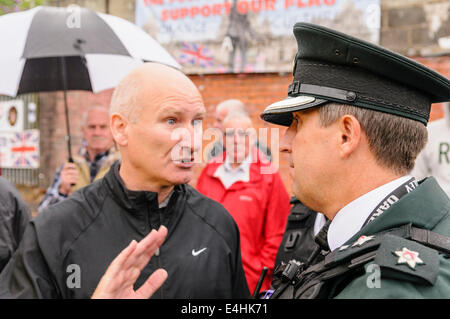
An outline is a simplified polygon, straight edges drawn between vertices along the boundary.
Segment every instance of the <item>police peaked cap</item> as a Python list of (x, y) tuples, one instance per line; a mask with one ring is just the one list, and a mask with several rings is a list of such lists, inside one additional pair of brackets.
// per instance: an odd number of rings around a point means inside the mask
[(294, 27), (294, 34), (296, 38), (298, 47), (293, 71), (294, 79), (288, 90), (288, 97), (267, 107), (261, 115), (262, 120), (280, 125), (289, 126), (292, 121), (292, 112), (316, 107), (329, 102), (335, 102), (357, 106), (404, 117), (419, 121), (426, 125), (429, 118), (431, 103), (450, 101), (450, 83), (448, 79), (421, 64), (403, 56), (373, 44), (321, 26), (307, 23), (296, 23)]

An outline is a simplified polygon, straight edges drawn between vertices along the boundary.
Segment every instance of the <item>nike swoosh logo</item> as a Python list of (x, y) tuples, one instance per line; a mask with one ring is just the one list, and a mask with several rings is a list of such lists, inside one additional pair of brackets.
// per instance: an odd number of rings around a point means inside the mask
[(193, 256), (197, 256), (206, 250), (207, 249), (206, 247), (198, 251), (193, 250), (195, 249), (192, 250), (192, 254)]

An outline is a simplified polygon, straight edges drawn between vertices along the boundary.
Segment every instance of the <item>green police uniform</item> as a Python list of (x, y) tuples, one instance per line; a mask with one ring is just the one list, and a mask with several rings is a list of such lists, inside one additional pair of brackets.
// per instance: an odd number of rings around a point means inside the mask
[[(307, 265), (294, 261), (275, 270), (283, 283), (272, 293), (271, 298), (450, 298), (450, 200), (432, 176), (419, 182), (418, 186), (404, 194), (396, 202), (389, 205), (379, 213), (372, 213), (359, 231), (344, 244), (328, 253), (322, 251), (321, 261)], [(400, 116), (427, 124), (429, 118), (431, 103), (450, 101), (450, 80), (414, 61), (375, 45), (323, 27), (306, 23), (298, 23), (293, 27), (298, 46), (293, 73), (295, 78), (288, 90), (288, 98), (268, 106), (261, 116), (263, 120), (279, 125), (290, 126), (294, 112), (322, 106), (330, 102), (345, 104)]]
[[(369, 245), (375, 245), (372, 260), (364, 264), (357, 275), (351, 271), (331, 283), (328, 297), (345, 298), (450, 298), (450, 237), (439, 236), (439, 240), (430, 238), (438, 234), (450, 236), (450, 200), (434, 179), (430, 177), (421, 182), (415, 190), (403, 197), (380, 216), (365, 226), (344, 245), (350, 246), (346, 249), (337, 250), (334, 261), (344, 258), (354, 259), (364, 249), (370, 250)], [(350, 277), (354, 276), (348, 285), (339, 292), (339, 284)], [(363, 236), (373, 238), (361, 245), (352, 245)], [(425, 235), (420, 238), (414, 234), (407, 229), (415, 229)], [(378, 270), (381, 278), (375, 277)], [(426, 232), (428, 230), (434, 233)]]

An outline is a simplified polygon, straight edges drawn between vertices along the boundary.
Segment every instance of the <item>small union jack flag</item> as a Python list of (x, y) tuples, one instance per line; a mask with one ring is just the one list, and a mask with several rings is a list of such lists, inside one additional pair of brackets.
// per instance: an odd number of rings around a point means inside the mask
[(14, 167), (19, 168), (39, 168), (39, 132), (36, 130), (29, 130), (22, 132), (13, 134), (10, 139), (12, 161)]
[(184, 42), (179, 59), (180, 64), (185, 64), (198, 65), (204, 68), (213, 66), (213, 55), (209, 49), (200, 44)]

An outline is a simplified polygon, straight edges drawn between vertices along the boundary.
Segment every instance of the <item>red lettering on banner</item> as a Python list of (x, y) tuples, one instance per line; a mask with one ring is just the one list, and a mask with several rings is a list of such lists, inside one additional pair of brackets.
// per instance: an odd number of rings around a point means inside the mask
[(232, 3), (230, 2), (226, 2), (225, 1), (224, 6), (225, 4), (226, 14), (230, 14), (231, 9), (232, 5)]
[(271, 11), (275, 10), (275, 6), (276, 0), (265, 0), (265, 10), (267, 11), (271, 10)]
[(307, 5), (305, 3), (304, 4), (302, 0), (298, 0), (297, 3), (297, 7), (302, 8), (302, 7), (306, 7)]
[(144, 0), (144, 2), (145, 6), (149, 6), (157, 4), (158, 5), (162, 5), (164, 1), (162, 0)]
[(192, 7), (190, 11), (191, 11), (191, 18), (193, 18), (197, 15), (200, 14), (200, 10), (199, 7), (195, 6), (193, 7)]
[(179, 17), (179, 10), (171, 10), (170, 13), (170, 18), (173, 20), (177, 20)]
[(299, 8), (310, 7), (316, 6), (317, 7), (324, 5), (330, 6), (335, 4), (337, 0), (284, 0), (284, 5), (285, 9), (287, 9), (292, 6), (295, 6)]
[(284, 3), (284, 8), (287, 9), (291, 6), (294, 5), (294, 1), (292, 0), (285, 0)]
[(201, 8), (201, 12), (202, 16), (207, 17), (211, 15), (211, 10), (210, 6), (206, 5), (205, 5)]
[(161, 19), (163, 22), (167, 20), (168, 18), (168, 10), (163, 10), (161, 15)]
[(188, 17), (189, 12), (188, 8), (181, 8), (180, 11), (180, 19), (182, 19), (186, 17), (187, 15)]
[[(193, 19), (199, 15), (203, 17), (222, 15), (229, 15), (233, 6), (233, 3), (228, 1), (223, 3), (207, 4), (200, 6), (183, 7), (179, 8), (162, 10), (161, 15), (161, 20), (164, 22), (168, 20), (175, 20), (184, 19), (189, 17)], [(275, 11), (276, 0), (242, 0), (236, 3), (237, 12), (240, 14), (246, 14), (250, 12), (258, 13), (263, 10), (270, 11)], [(291, 6), (306, 5), (300, 0), (285, 0), (285, 8), (289, 8)], [(326, 1), (324, 0), (309, 0), (312, 5), (320, 5), (320, 1)], [(180, 0), (171, 0), (170, 3), (179, 2), (184, 2)], [(334, 3), (336, 0), (325, 0), (329, 3)], [(160, 0), (153, 0), (156, 1)]]
[(246, 14), (248, 12), (249, 8), (248, 2), (246, 1), (241, 1), (237, 3), (237, 9), (238, 13), (242, 14)]
[(212, 14), (215, 15), (219, 15), (221, 14), (222, 4), (214, 4), (212, 8)]
[(252, 1), (251, 2), (251, 10), (254, 12), (259, 12), (262, 8), (262, 0), (254, 0)]

